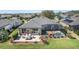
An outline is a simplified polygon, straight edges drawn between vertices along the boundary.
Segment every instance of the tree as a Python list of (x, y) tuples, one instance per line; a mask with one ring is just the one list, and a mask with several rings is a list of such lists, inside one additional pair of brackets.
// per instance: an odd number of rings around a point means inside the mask
[(56, 15), (59, 20), (61, 20), (62, 19), (61, 14), (63, 12), (58, 12)]
[(42, 17), (43, 16), (50, 18), (50, 19), (54, 19), (55, 15), (55, 13), (53, 11), (49, 10), (44, 10), (46, 11), (42, 11), (41, 15), (42, 13)]
[(0, 41), (3, 42), (9, 39), (8, 38), (9, 33), (5, 30), (4, 29), (0, 31)]

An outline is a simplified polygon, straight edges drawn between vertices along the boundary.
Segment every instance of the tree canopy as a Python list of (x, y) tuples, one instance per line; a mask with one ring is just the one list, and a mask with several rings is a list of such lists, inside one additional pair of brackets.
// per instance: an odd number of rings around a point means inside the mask
[(5, 30), (0, 30), (0, 39), (2, 42), (7, 40), (8, 38), (9, 33)]
[(60, 14), (63, 12), (58, 12), (56, 15), (59, 20), (61, 20), (61, 18), (62, 18)]
[(41, 15), (47, 17), (51, 19), (54, 19), (55, 15), (55, 13), (51, 10), (45, 10), (44, 12), (43, 10), (41, 14), (43, 14)]

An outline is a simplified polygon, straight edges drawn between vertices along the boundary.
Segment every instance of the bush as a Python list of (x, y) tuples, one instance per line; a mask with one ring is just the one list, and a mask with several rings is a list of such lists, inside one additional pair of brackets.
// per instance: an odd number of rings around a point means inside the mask
[(8, 40), (10, 38), (8, 37), (9, 33), (5, 30), (1, 30), (0, 32), (0, 36), (1, 42), (4, 42)]
[(79, 34), (79, 30), (74, 30), (74, 31), (78, 36)]
[(66, 36), (67, 32), (64, 28), (63, 30), (61, 30)]
[(69, 35), (66, 35), (71, 39), (77, 39)]
[(14, 30), (9, 36), (10, 37), (14, 37), (12, 38), (16, 39), (18, 35), (18, 29)]
[(15, 40), (18, 36), (18, 33), (16, 33), (13, 37)]

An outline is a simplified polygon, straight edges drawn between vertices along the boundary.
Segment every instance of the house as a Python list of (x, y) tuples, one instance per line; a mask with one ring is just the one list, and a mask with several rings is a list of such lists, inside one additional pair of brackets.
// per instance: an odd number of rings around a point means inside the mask
[(9, 18), (7, 17), (12, 17), (12, 15), (10, 14), (0, 14), (0, 17), (4, 19)]
[(62, 30), (63, 29), (62, 25), (59, 24), (54, 21), (56, 20), (52, 20), (42, 16), (38, 17), (36, 17), (32, 19), (29, 21), (27, 22), (29, 23), (26, 23), (20, 26), (19, 29), (19, 34), (21, 34), (29, 32), (33, 34), (43, 34), (41, 35), (47, 34), (47, 31), (55, 31)]
[(14, 27), (16, 27), (22, 24), (22, 21), (19, 19), (13, 19), (9, 20), (5, 19), (4, 20), (0, 20), (0, 29), (4, 29), (3, 28), (6, 30), (10, 30)]
[(66, 24), (67, 25), (68, 25), (74, 21), (73, 18), (68, 18), (61, 21)]
[(13, 24), (13, 27), (16, 27), (22, 24), (22, 21), (19, 19), (15, 17), (11, 18), (13, 19), (10, 19), (11, 24)]
[(6, 26), (5, 27), (6, 30), (10, 30), (14, 27), (17, 27), (21, 25), (22, 23), (23, 22), (19, 19), (14, 18), (16, 19), (11, 19), (8, 21), (8, 25)]
[[(4, 38), (4, 41), (6, 36), (8, 37), (8, 33), (11, 32), (13, 29), (13, 27), (16, 27), (22, 24), (22, 21), (18, 19), (9, 19), (11, 20), (5, 19), (1, 19), (0, 22), (0, 42), (2, 42)], [(9, 32), (5, 31), (8, 30)]]
[(0, 29), (2, 29), (7, 25), (9, 24), (9, 21), (7, 20), (0, 20)]
[(35, 14), (29, 13), (27, 14), (20, 14), (19, 16), (23, 18), (30, 19), (35, 16)]
[(7, 18), (5, 16), (4, 18), (1, 14), (0, 16), (0, 20), (5, 19)]
[(79, 16), (75, 15), (73, 15), (73, 17), (72, 15), (70, 19), (67, 19), (63, 20), (63, 24), (64, 23), (68, 25), (74, 29), (78, 30), (79, 28)]
[[(42, 35), (46, 35), (46, 36), (50, 33), (48, 32), (58, 31), (62, 31), (63, 30), (63, 26), (58, 23), (55, 22), (55, 20), (52, 20), (42, 16), (38, 17), (37, 17), (30, 19), (31, 20), (26, 23), (22, 25), (17, 29), (19, 29), (18, 33), (18, 37), (16, 38), (14, 38), (13, 42), (15, 43), (19, 42), (17, 43), (24, 42), (29, 42), (27, 43), (32, 42), (30, 43), (38, 42), (42, 42), (43, 38), (42, 39)], [(52, 34), (52, 36), (53, 36), (53, 35)], [(45, 39), (45, 38), (44, 37), (44, 39)]]
[(78, 20), (76, 19), (71, 23), (69, 24), (71, 28), (72, 27), (74, 29), (79, 30), (79, 18)]
[[(7, 34), (4, 30), (5, 26), (8, 25), (8, 21), (6, 20), (0, 20), (0, 42), (4, 41), (3, 40), (3, 38), (5, 38), (6, 34)], [(4, 40), (5, 40), (5, 39), (4, 39)]]

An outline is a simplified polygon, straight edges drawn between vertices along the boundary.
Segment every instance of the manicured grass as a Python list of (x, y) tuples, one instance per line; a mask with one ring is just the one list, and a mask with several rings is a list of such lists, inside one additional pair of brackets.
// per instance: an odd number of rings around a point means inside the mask
[(18, 29), (16, 29), (8, 36), (11, 37), (12, 37), (18, 33)]
[(48, 45), (44, 44), (29, 44), (31, 45), (26, 44), (22, 45), (24, 44), (17, 45), (15, 44), (11, 44), (8, 42), (0, 43), (0, 48), (9, 49), (30, 49), (28, 48), (33, 49), (53, 49), (51, 48), (56, 49), (66, 49), (71, 48), (69, 49), (74, 48), (72, 49), (77, 48), (79, 48), (79, 40), (73, 39), (69, 40), (63, 39), (49, 39), (48, 42), (49, 40), (49, 44)]
[(62, 49), (67, 48), (79, 48), (79, 41), (75, 39), (68, 40), (64, 39), (58, 40), (60, 39), (56, 40), (58, 39), (52, 40), (53, 39), (49, 40), (50, 44), (45, 46), (44, 48), (57, 48), (55, 49), (59, 48), (58, 49), (64, 48)]

